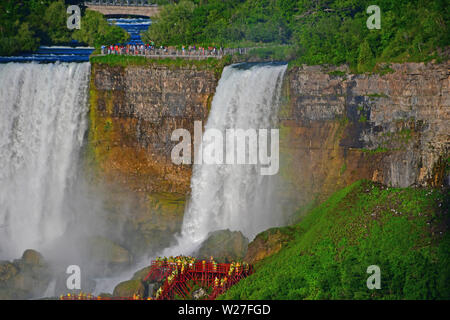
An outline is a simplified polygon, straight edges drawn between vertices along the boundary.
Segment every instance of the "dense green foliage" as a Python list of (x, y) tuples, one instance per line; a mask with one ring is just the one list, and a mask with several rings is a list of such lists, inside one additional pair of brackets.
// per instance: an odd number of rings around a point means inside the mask
[[(196, 0), (188, 1), (158, 0), (163, 5), (159, 17), (153, 18), (154, 22), (143, 36), (144, 41), (165, 45), (210, 45), (231, 47), (238, 46), (268, 46), (272, 49), (257, 50), (252, 53), (258, 56), (296, 61), (293, 63), (321, 64), (326, 63), (337, 64), (348, 63), (354, 71), (364, 72), (373, 70), (377, 62), (426, 61), (439, 56), (436, 51), (449, 45), (448, 19), (450, 15), (447, 0), (381, 0), (376, 3), (381, 9), (381, 30), (370, 30), (365, 26), (369, 15), (366, 10), (372, 3), (368, 0)], [(0, 54), (7, 55), (36, 49), (39, 44), (66, 44), (73, 38), (93, 46), (126, 41), (127, 35), (122, 29), (108, 25), (100, 15), (87, 11), (82, 19), (82, 29), (73, 32), (66, 28), (66, 6), (63, 0), (34, 0), (26, 1), (0, 0)], [(285, 45), (279, 49), (276, 45)]]
[(358, 51), (359, 51), (358, 56), (357, 64), (357, 68), (359, 72), (362, 72), (370, 70), (373, 66), (374, 61), (374, 57), (371, 49), (369, 44), (367, 40), (364, 40), (361, 44)]
[(49, 43), (56, 44), (62, 44), (70, 42), (71, 38), (71, 31), (67, 27), (67, 18), (68, 16), (66, 12), (67, 8), (63, 1), (58, 1), (50, 4), (46, 10), (43, 17), (44, 26), (50, 41)]
[(81, 21), (81, 29), (74, 32), (67, 28), (67, 20), (69, 16), (66, 11), (68, 5), (62, 0), (30, 0), (26, 1), (4, 0), (0, 0), (0, 55), (13, 55), (21, 52), (34, 51), (41, 45), (50, 45), (69, 44), (72, 38), (92, 46), (98, 46), (105, 43), (127, 42), (129, 34), (119, 27), (109, 25), (101, 14), (87, 11)]
[(51, 36), (47, 31), (52, 28), (60, 21), (50, 21), (46, 17), (50, 18), (56, 8), (57, 4), (51, 6), (51, 1), (45, 0), (16, 1), (12, 0), (2, 0), (0, 3), (0, 55), (11, 55), (21, 51), (31, 51), (37, 49), (40, 43), (46, 44), (51, 42)]
[(147, 41), (152, 40), (165, 45), (188, 45), (259, 46), (263, 44), (287, 44), (296, 50), (296, 63), (320, 64), (327, 63), (335, 64), (348, 63), (356, 70), (368, 71), (378, 62), (427, 60), (435, 56), (436, 49), (449, 46), (448, 19), (450, 15), (447, 0), (381, 0), (376, 3), (381, 8), (381, 30), (366, 28), (366, 21), (370, 15), (366, 11), (367, 7), (375, 3), (368, 0), (228, 0), (200, 0), (186, 1), (182, 0), (177, 4), (171, 4), (163, 7), (161, 12), (144, 36)]
[[(360, 181), (336, 193), (321, 205), (314, 209), (295, 227), (295, 238), (278, 253), (265, 259), (256, 266), (256, 272), (230, 289), (220, 298), (231, 299), (450, 299), (450, 235), (446, 232), (449, 206), (448, 191), (410, 188), (388, 188), (365, 181)], [(367, 290), (366, 281), (369, 276), (366, 272), (369, 265), (378, 265), (381, 270), (381, 290)], [(288, 230), (292, 235), (292, 226)]]
[(88, 44), (91, 46), (99, 47), (105, 44), (110, 44), (123, 43), (128, 41), (130, 36), (125, 30), (117, 26), (113, 25), (109, 25), (107, 21), (104, 18), (102, 14), (94, 11), (86, 11), (86, 14), (83, 16), (80, 29), (74, 31), (73, 36), (74, 39), (80, 42)]

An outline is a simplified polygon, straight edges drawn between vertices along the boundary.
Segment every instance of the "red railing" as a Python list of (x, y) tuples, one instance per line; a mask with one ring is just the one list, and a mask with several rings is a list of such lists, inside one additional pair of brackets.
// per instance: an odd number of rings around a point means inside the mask
[[(193, 264), (177, 262), (157, 261), (153, 261), (150, 271), (144, 280), (157, 281), (164, 280), (160, 293), (156, 299), (161, 300), (168, 300), (173, 299), (176, 295), (182, 298), (188, 298), (192, 290), (190, 283), (196, 284), (201, 287), (206, 288), (212, 288), (211, 292), (208, 296), (208, 299), (214, 299), (219, 295), (238, 282), (249, 275), (253, 272), (252, 266), (247, 264), (241, 265), (234, 264), (231, 272), (232, 264), (220, 263), (216, 263), (208, 261), (197, 261)], [(172, 279), (168, 279), (170, 275), (174, 275)]]
[[(192, 293), (193, 285), (197, 284), (200, 287), (208, 289), (209, 293), (207, 299), (214, 299), (244, 278), (253, 273), (253, 266), (246, 264), (241, 264), (215, 263), (211, 261), (197, 261), (193, 263), (160, 261), (152, 261), (150, 271), (144, 279), (144, 281), (156, 282), (164, 281), (155, 300), (170, 300), (176, 298), (189, 298)], [(74, 295), (69, 295), (61, 296), (59, 300), (153, 300), (153, 297), (143, 298), (136, 294), (132, 297), (101, 297), (81, 293)]]

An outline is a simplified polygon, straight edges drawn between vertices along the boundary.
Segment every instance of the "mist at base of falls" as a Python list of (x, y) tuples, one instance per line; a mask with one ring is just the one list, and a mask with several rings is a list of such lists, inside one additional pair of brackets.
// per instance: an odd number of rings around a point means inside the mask
[(65, 287), (66, 268), (70, 265), (79, 265), (83, 273), (83, 278), (91, 278), (100, 275), (104, 271), (91, 261), (90, 253), (93, 239), (99, 236), (107, 236), (110, 232), (104, 218), (106, 214), (102, 197), (102, 191), (90, 185), (87, 181), (83, 169), (83, 150), (86, 140), (90, 67), (90, 63), (58, 63), (54, 64), (18, 63), (0, 64), (0, 97), (1, 101), (0, 116), (0, 261), (18, 259), (27, 248), (39, 251), (49, 263), (55, 278), (49, 287), (49, 291), (55, 291), (57, 277), (59, 285)]

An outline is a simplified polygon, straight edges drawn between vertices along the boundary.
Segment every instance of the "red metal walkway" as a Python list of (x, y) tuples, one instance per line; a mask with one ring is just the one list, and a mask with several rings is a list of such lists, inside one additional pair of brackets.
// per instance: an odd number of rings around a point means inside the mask
[(61, 296), (60, 300), (160, 300), (170, 300), (176, 298), (182, 299), (189, 298), (195, 285), (205, 289), (210, 292), (207, 299), (212, 300), (238, 282), (249, 275), (253, 272), (253, 267), (245, 263), (241, 264), (237, 263), (216, 263), (212, 261), (197, 261), (189, 263), (181, 260), (177, 262), (161, 261), (152, 261), (149, 273), (144, 279), (144, 281), (157, 282), (163, 281), (162, 285), (158, 290), (156, 297), (144, 298), (136, 295), (132, 297), (98, 297), (87, 294), (72, 295)]
[(182, 263), (162, 261), (153, 261), (149, 272), (144, 281), (164, 281), (156, 298), (158, 300), (167, 300), (174, 299), (176, 295), (180, 298), (186, 298), (190, 295), (195, 284), (202, 288), (211, 289), (208, 299), (214, 299), (219, 295), (238, 282), (252, 273), (253, 269), (251, 265), (234, 263), (230, 264), (222, 263), (217, 263), (210, 261), (196, 261), (193, 263)]

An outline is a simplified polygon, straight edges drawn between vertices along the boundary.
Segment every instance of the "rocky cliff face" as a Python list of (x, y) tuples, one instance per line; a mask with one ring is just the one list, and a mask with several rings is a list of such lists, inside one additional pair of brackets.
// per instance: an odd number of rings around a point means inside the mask
[(430, 186), (440, 186), (448, 183), (448, 175), (445, 171), (450, 143), (450, 95), (449, 62), (442, 64), (407, 63), (393, 65), (387, 74), (361, 75), (349, 74), (345, 68), (329, 69), (319, 66), (292, 68), (287, 75), (285, 89), (286, 100), (280, 113), (281, 133), (282, 175), (291, 185), (290, 195), (303, 205), (316, 199), (320, 200), (342, 187), (359, 179), (365, 178), (391, 186), (404, 187), (413, 185)]
[(143, 247), (158, 247), (168, 245), (170, 236), (180, 228), (186, 195), (189, 191), (191, 172), (191, 166), (183, 165), (174, 165), (171, 160), (171, 151), (176, 142), (171, 141), (172, 131), (178, 128), (188, 129), (193, 135), (193, 125), (195, 120), (206, 122), (210, 102), (216, 89), (217, 79), (214, 71), (194, 66), (176, 67), (159, 65), (116, 67), (106, 65), (94, 64), (92, 68), (90, 100), (90, 120), (88, 158), (98, 180), (107, 185), (110, 195), (111, 208), (125, 198), (131, 199), (130, 204), (125, 211), (122, 207), (115, 218), (125, 224), (124, 230), (130, 231), (127, 239), (135, 244), (140, 242)]
[[(324, 199), (335, 191), (357, 180), (364, 178), (392, 186), (404, 187), (413, 185), (436, 186), (449, 183), (447, 171), (450, 129), (449, 62), (441, 64), (408, 63), (392, 65), (386, 74), (360, 75), (350, 74), (344, 66), (338, 69), (321, 66), (296, 67), (289, 70), (285, 78), (283, 105), (279, 113), (280, 125), (280, 176), (283, 181), (281, 193), (284, 198), (286, 213)], [(186, 196), (189, 192), (191, 167), (174, 165), (169, 156), (175, 143), (170, 140), (173, 129), (186, 128), (192, 132), (194, 120), (206, 121), (210, 105), (218, 80), (214, 71), (197, 67), (172, 67), (160, 65), (117, 67), (93, 65), (91, 83), (91, 100), (89, 142), (89, 157), (99, 179), (106, 182), (111, 190), (111, 207), (117, 207), (125, 197), (134, 199), (126, 210), (119, 209), (115, 218), (123, 222), (128, 233), (129, 248), (141, 244), (143, 249), (169, 245), (172, 234), (180, 229)]]
[(144, 67), (111, 67), (96, 65), (93, 69), (93, 83), (95, 95), (90, 97), (92, 104), (96, 106), (91, 118), (94, 125), (93, 147), (97, 153), (99, 164), (108, 177), (121, 181), (136, 191), (156, 192), (174, 192), (185, 194), (189, 188), (191, 167), (174, 165), (170, 159), (171, 149), (177, 143), (171, 141), (171, 133), (177, 128), (184, 128), (192, 131), (194, 120), (206, 121), (208, 113), (208, 104), (214, 93), (217, 81), (212, 71), (183, 68), (172, 69), (164, 66)]

